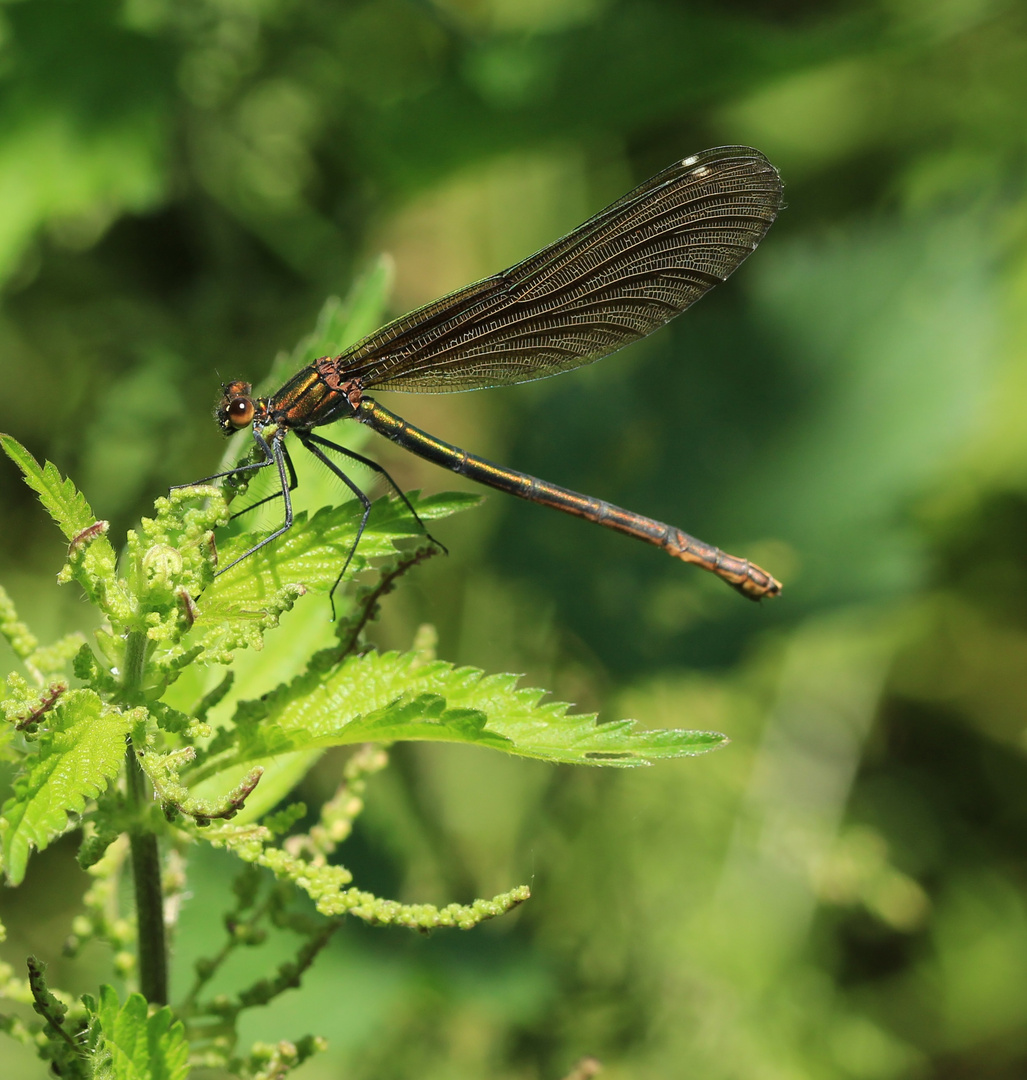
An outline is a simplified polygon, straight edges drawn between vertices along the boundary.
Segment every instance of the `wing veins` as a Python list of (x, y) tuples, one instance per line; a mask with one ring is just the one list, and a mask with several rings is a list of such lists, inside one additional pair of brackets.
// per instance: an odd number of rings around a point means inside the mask
[[(757, 246), (781, 206), (780, 176), (758, 151), (730, 146), (696, 155), (685, 173), (682, 161), (650, 179), (563, 237), (505, 271), (459, 290), (391, 323), (335, 359), (345, 377), (359, 379), (364, 387), (443, 391), (532, 380), (585, 364), (657, 329), (728, 277)], [(532, 346), (530, 340), (549, 335), (550, 340)], [(607, 309), (603, 318), (588, 318), (602, 308)]]

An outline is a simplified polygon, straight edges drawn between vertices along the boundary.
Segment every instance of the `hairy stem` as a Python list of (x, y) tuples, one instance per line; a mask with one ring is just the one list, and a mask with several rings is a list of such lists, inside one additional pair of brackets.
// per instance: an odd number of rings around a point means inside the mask
[(134, 749), (131, 744), (126, 749), (126, 761), (130, 801), (140, 813), (130, 835), (130, 845), (136, 905), (140, 991), (150, 1004), (165, 1005), (168, 1000), (167, 963), (160, 861), (156, 834), (143, 824), (147, 796), (145, 778), (138, 764)]
[[(139, 764), (130, 738), (126, 750), (127, 787), (133, 822), (130, 834), (130, 845), (136, 908), (140, 991), (150, 1004), (163, 1005), (168, 1001), (167, 955), (161, 880), (161, 868), (157, 837), (149, 823), (149, 798), (146, 779)], [(130, 634), (126, 643), (123, 694), (127, 703), (133, 704), (141, 686), (148, 642), (144, 633), (137, 631)]]

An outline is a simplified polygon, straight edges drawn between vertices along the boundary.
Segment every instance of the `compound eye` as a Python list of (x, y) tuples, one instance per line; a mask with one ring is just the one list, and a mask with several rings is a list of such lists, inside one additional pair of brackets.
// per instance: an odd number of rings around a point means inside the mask
[(233, 426), (240, 429), (248, 425), (253, 419), (255, 410), (252, 400), (247, 397), (238, 397), (229, 403), (226, 410), (227, 418)]

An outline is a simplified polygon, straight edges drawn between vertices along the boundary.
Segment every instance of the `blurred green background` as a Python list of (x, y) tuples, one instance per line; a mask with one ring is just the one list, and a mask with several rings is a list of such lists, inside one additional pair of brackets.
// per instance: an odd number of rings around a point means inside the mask
[[(210, 473), (223, 449), (210, 412), (221, 379), (261, 379), (275, 355), (309, 330), (326, 295), (344, 292), (383, 250), (395, 258), (394, 314), (526, 256), (672, 160), (719, 143), (753, 143), (782, 170), (788, 206), (750, 263), (668, 330), (585, 371), (529, 386), (462, 395), (381, 397), (432, 433), (503, 462), (657, 517), (765, 564), (787, 584), (782, 599), (758, 607), (646, 546), (503, 496), (437, 530), (452, 552), (411, 575), (388, 604), (378, 641), (406, 648), (422, 621), (437, 625), (442, 658), (514, 672), (608, 718), (726, 731), (734, 743), (714, 756), (631, 773), (554, 768), (453, 747), (403, 747), (371, 786), (368, 810), (344, 856), (361, 884), (407, 900), (464, 901), (530, 881), (534, 899), (514, 915), (467, 934), (347, 928), (301, 989), (249, 1020), (248, 1037), (330, 1036), (330, 1051), (303, 1068), (305, 1078), (557, 1078), (588, 1052), (605, 1061), (608, 1077), (781, 1078), (1022, 1077), (1027, 1066), (1027, 130), (1027, 6), (1017, 0), (249, 0), (25, 0), (0, 5), (0, 426), (73, 476), (115, 531), (129, 526), (168, 485)], [(0, 467), (0, 576), (40, 636), (80, 626), (89, 616), (74, 591), (55, 587), (63, 543), (10, 465)], [(72, 965), (58, 956), (85, 881), (69, 838), (34, 860), (24, 889), (0, 895), (10, 963), (34, 950), (63, 985), (85, 992), (111, 970), (99, 948)], [(191, 959), (215, 948), (232, 865), (200, 857), (177, 940), (175, 986), (184, 987)], [(377, 441), (368, 445), (403, 485), (446, 491), (457, 479)], [(12, 1043), (0, 1044), (4, 1077), (38, 1077), (44, 1068)], [(327, 757), (302, 792), (312, 802), (334, 790), (340, 761)], [(258, 973), (273, 961), (256, 953), (239, 962)]]

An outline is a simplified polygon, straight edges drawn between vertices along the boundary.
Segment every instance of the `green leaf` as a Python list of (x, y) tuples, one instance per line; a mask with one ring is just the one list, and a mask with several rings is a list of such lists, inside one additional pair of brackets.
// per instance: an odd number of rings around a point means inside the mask
[(110, 985), (103, 985), (96, 1014), (100, 1026), (101, 1041), (95, 1052), (99, 1075), (116, 1080), (185, 1080), (189, 1072), (187, 1044), (182, 1021), (174, 1021), (170, 1008), (164, 1007), (148, 1016), (148, 1004), (140, 993), (131, 994), (123, 1005), (119, 1005), (117, 994)]
[(42, 468), (31, 453), (11, 436), (0, 433), (0, 444), (8, 456), (20, 469), (27, 484), (36, 492), (44, 506), (70, 541), (84, 531), (96, 524), (96, 519), (84, 496), (80, 493), (70, 479), (62, 479), (56, 467), (48, 461)]
[(93, 691), (82, 689), (68, 692), (48, 716), (49, 728), (36, 743), (38, 750), (15, 781), (13, 796), (7, 800), (0, 812), (0, 832), (6, 877), (14, 886), (22, 882), (31, 849), (43, 850), (51, 841), (72, 826), (68, 816), (81, 813), (87, 800), (96, 797), (118, 773), (124, 756), (125, 737), (135, 718), (104, 705)]
[(516, 687), (516, 675), (485, 675), (479, 670), (436, 661), (425, 663), (420, 654), (372, 653), (350, 657), (325, 677), (304, 676), (254, 705), (242, 702), (236, 716), (238, 744), (197, 770), (193, 780), (205, 779), (227, 768), (287, 753), (365, 741), (424, 740), (469, 743), (554, 762), (599, 765), (638, 766), (658, 760), (702, 753), (723, 745), (727, 738), (717, 733), (681, 730), (638, 731), (630, 720), (597, 725), (595, 714), (569, 714), (567, 703), (542, 702), (543, 690)]
[(63, 582), (73, 578), (81, 584), (92, 601), (105, 609), (124, 610), (128, 602), (116, 577), (117, 557), (106, 535), (108, 522), (97, 520), (85, 498), (77, 489), (70, 479), (63, 479), (54, 465), (48, 461), (41, 467), (32, 455), (12, 437), (0, 433), (0, 446), (22, 472), (26, 483), (37, 493), (42, 504), (69, 540), (68, 562), (58, 579)]

